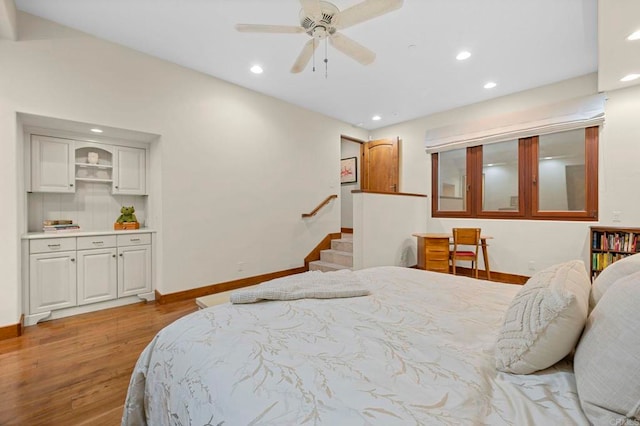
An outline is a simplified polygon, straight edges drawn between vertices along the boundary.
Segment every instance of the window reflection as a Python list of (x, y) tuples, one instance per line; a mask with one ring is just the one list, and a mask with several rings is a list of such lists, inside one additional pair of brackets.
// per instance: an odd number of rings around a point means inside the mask
[(538, 193), (539, 211), (583, 211), (586, 205), (585, 198), (586, 187), (585, 178), (585, 138), (583, 129), (540, 136), (538, 152)]
[(491, 144), (483, 146), (482, 151), (483, 173), (482, 196), (482, 211), (508, 211), (519, 210), (518, 199), (519, 181), (518, 164), (518, 140), (504, 142)]
[(438, 174), (439, 189), (438, 210), (443, 211), (466, 211), (466, 149), (457, 149), (459, 150), (446, 151), (439, 154), (438, 165)]

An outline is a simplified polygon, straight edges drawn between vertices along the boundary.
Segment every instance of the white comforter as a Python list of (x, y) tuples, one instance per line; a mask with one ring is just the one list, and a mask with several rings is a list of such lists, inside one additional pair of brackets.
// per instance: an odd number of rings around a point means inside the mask
[(363, 297), (325, 300), (311, 299), (266, 302), (247, 305), (224, 304), (200, 311), (180, 319), (160, 332), (142, 353), (133, 373), (123, 417), (123, 425), (294, 425), (311, 424), (336, 425), (413, 425), (588, 424), (579, 406), (571, 364), (565, 361), (534, 375), (516, 376), (498, 372), (494, 369), (493, 346), (506, 307), (520, 287), (397, 267), (379, 267), (356, 272), (372, 295)]

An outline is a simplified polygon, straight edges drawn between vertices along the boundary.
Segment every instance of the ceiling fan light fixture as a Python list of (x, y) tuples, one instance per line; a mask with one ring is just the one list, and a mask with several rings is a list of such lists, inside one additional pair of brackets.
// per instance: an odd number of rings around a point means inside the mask
[(486, 89), (491, 89), (496, 87), (497, 85), (496, 83), (491, 81), (492, 82), (487, 82), (483, 87)]
[(627, 38), (627, 40), (632, 41), (640, 40), (640, 30), (638, 30), (630, 34)]
[(89, 130), (92, 132), (95, 133), (103, 133), (103, 130), (98, 128), (93, 128)]
[(379, 115), (375, 115), (371, 118), (373, 121), (377, 121), (381, 120), (382, 117)]
[(255, 64), (257, 65), (253, 65), (250, 69), (251, 72), (255, 74), (262, 74), (263, 72), (263, 68), (259, 65)]
[(471, 53), (467, 51), (462, 51), (457, 54), (456, 58), (458, 61), (462, 61), (468, 59), (471, 55)]
[(635, 80), (639, 78), (640, 78), (640, 74), (629, 74), (620, 79), (621, 82), (627, 82)]
[[(291, 69), (291, 73), (300, 73), (312, 59), (318, 43), (323, 40), (328, 40), (334, 48), (363, 65), (371, 64), (376, 56), (374, 52), (341, 33), (339, 31), (363, 22), (368, 21), (402, 7), (404, 0), (365, 0), (343, 10), (328, 1), (322, 0), (299, 0), (302, 7), (299, 13), (300, 26), (282, 25), (248, 24), (236, 24), (235, 29), (240, 32), (265, 33), (305, 33), (312, 39), (307, 41)], [(325, 43), (325, 78), (327, 75), (327, 56)]]

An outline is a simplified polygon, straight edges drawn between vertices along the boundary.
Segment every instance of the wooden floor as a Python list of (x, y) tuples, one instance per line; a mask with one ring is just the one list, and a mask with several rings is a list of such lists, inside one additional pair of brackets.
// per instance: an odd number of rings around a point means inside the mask
[(159, 330), (176, 319), (197, 310), (195, 300), (191, 300), (160, 305), (153, 303), (141, 303), (42, 323), (26, 328), (22, 337), (0, 341), (0, 425), (119, 425), (130, 376), (138, 356)]

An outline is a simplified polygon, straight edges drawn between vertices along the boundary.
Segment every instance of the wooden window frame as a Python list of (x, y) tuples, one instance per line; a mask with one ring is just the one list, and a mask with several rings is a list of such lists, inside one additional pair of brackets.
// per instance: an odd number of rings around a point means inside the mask
[(482, 211), (482, 176), (483, 168), (482, 145), (466, 148), (467, 175), (472, 178), (467, 180), (467, 187), (465, 191), (466, 211), (439, 211), (438, 153), (432, 153), (432, 218), (472, 218), (495, 219), (547, 220), (598, 221), (598, 152), (599, 126), (585, 128), (585, 210), (579, 211), (540, 211), (537, 181), (538, 171), (538, 136), (518, 139), (518, 209), (511, 211)]

